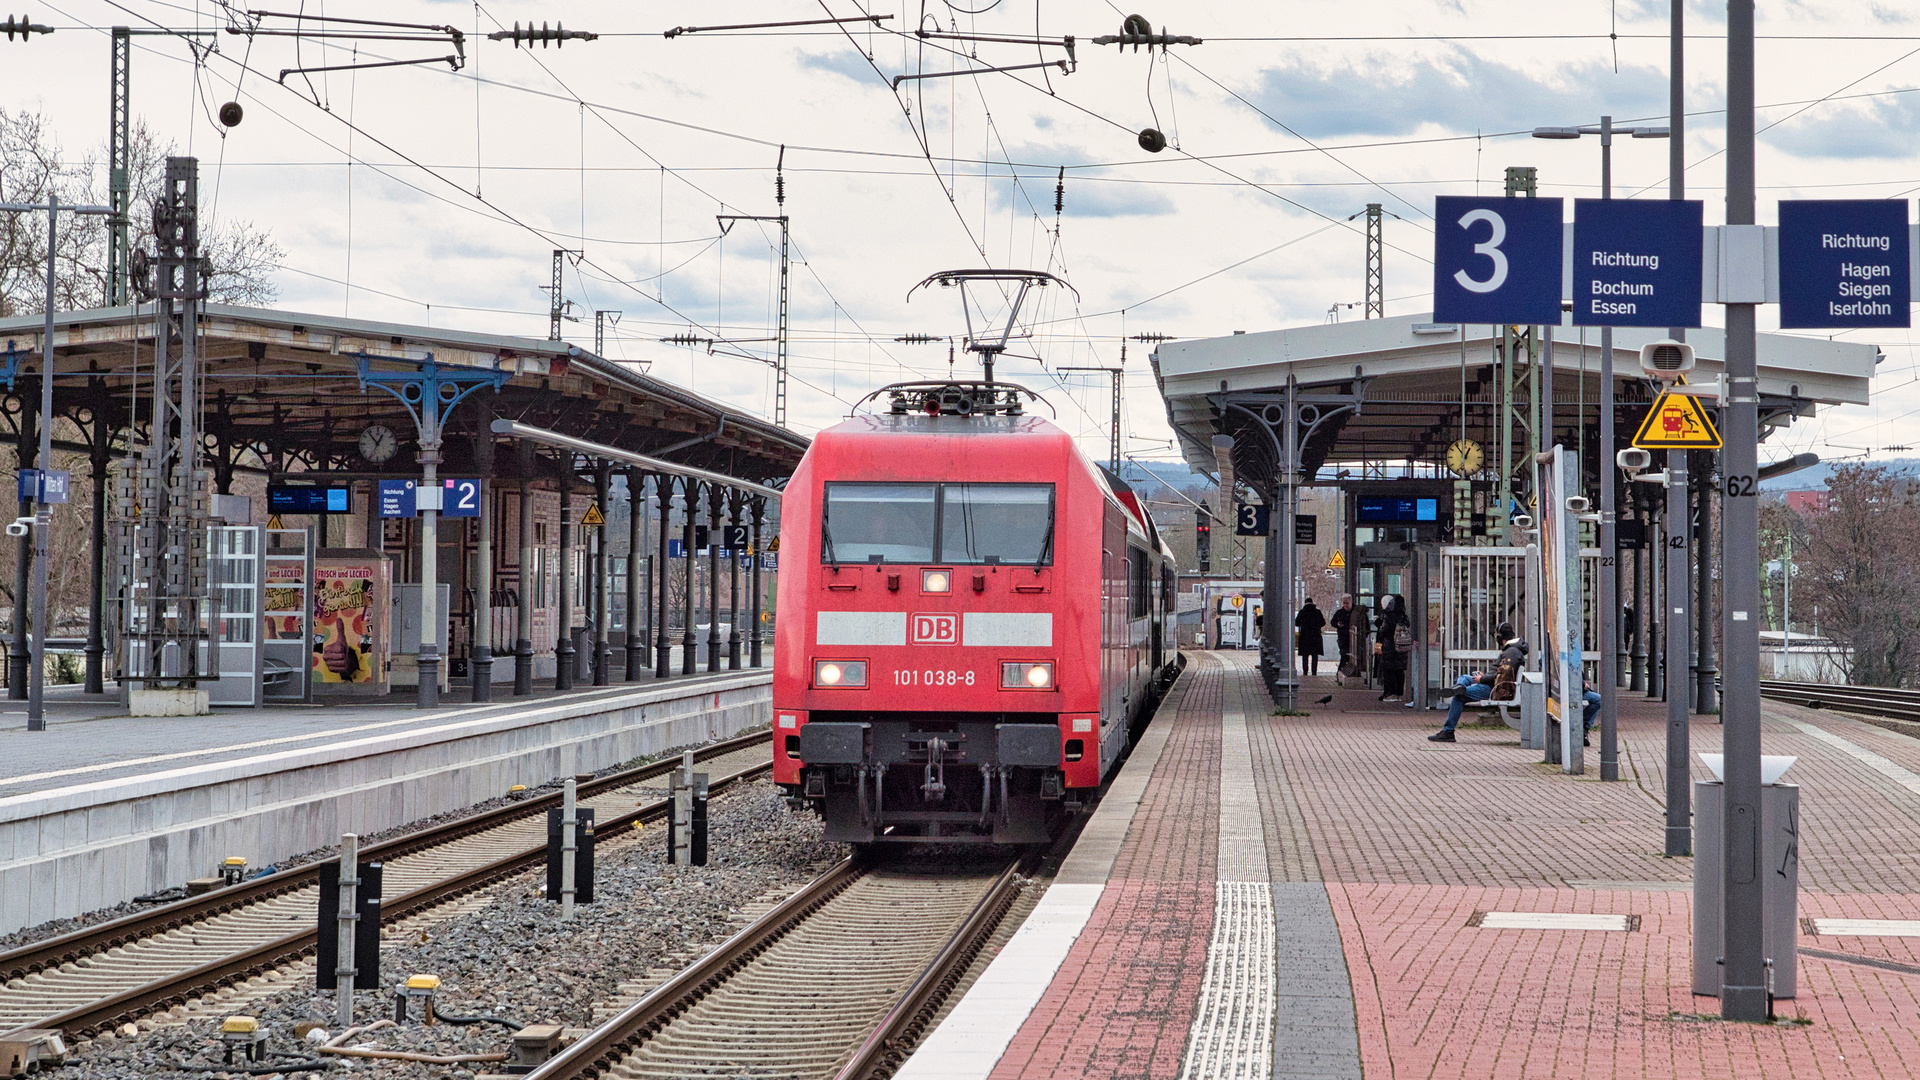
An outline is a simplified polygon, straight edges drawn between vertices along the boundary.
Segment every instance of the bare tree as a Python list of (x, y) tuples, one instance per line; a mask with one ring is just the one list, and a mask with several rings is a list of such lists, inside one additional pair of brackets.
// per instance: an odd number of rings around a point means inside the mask
[(1909, 686), (1920, 672), (1920, 511), (1910, 495), (1910, 484), (1881, 466), (1843, 465), (1836, 468), (1828, 484), (1828, 510), (1805, 518), (1805, 550), (1796, 547), (1797, 583), (1807, 603), (1819, 606), (1822, 631), (1845, 651), (1848, 682), (1856, 685)]
[[(40, 113), (0, 111), (0, 201), (23, 203), (44, 202), (50, 192), (66, 203), (106, 204), (110, 198), (102, 152), (95, 151), (77, 160), (70, 158)], [(285, 254), (267, 231), (241, 219), (202, 222), (200, 233), (202, 251), (211, 263), (210, 294), (215, 303), (265, 305), (276, 299), (277, 291), (269, 275)], [(54, 304), (58, 310), (83, 310), (104, 306), (107, 291), (108, 225), (102, 217), (76, 215), (62, 219), (56, 263)], [(0, 215), (0, 318), (45, 311), (46, 224), (43, 214)], [(163, 183), (166, 158), (176, 153), (173, 143), (161, 141), (144, 123), (136, 123), (129, 137), (130, 237), (134, 248), (152, 248), (152, 207)]]

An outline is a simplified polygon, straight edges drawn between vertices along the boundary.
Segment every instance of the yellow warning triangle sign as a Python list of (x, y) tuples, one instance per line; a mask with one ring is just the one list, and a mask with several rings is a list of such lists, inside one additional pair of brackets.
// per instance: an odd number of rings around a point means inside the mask
[(605, 525), (605, 518), (596, 503), (591, 503), (581, 520), (581, 526), (586, 527), (600, 527)]
[(1332, 555), (1328, 565), (1328, 569), (1342, 569), (1346, 567), (1346, 562), (1343, 551), (1335, 550)]
[(1698, 398), (1668, 390), (1663, 392), (1650, 409), (1631, 444), (1640, 449), (1717, 449), (1722, 447), (1722, 439), (1711, 417)]
[(267, 526), (270, 529), (283, 529), (284, 527), (281, 517), (278, 514), (270, 516)]

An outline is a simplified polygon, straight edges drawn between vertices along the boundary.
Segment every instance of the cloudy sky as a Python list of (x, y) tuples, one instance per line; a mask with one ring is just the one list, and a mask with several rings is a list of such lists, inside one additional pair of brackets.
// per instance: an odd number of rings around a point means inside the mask
[[(953, 290), (908, 291), (937, 270), (982, 266), (1048, 270), (1069, 282), (1029, 301), (1032, 336), (1001, 369), (1051, 396), (1065, 425), (1101, 453), (1108, 410), (1106, 376), (1053, 374), (1059, 366), (1115, 366), (1128, 335), (1208, 336), (1354, 318), (1364, 294), (1362, 237), (1352, 216), (1373, 201), (1386, 206), (1388, 314), (1429, 310), (1432, 197), (1497, 191), (1507, 165), (1537, 165), (1543, 195), (1597, 195), (1598, 144), (1532, 141), (1532, 126), (1667, 120), (1667, 4), (1637, 0), (1429, 0), (1297, 5), (1195, 2), (1136, 9), (1156, 26), (1205, 41), (1154, 56), (1090, 44), (1132, 12), (1098, 0), (921, 0), (862, 8), (850, 0), (630, 3), (384, 0), (277, 0), (276, 10), (460, 27), (468, 62), (281, 75), (283, 69), (441, 57), (439, 42), (217, 35), (138, 37), (132, 79), (135, 115), (203, 163), (202, 190), (213, 214), (265, 226), (288, 253), (278, 279), (284, 308), (544, 337), (552, 249), (580, 249), (565, 271), (569, 340), (592, 345), (595, 311), (615, 311), (605, 351), (709, 395), (770, 415), (778, 226), (742, 221), (723, 235), (716, 214), (775, 214), (775, 167), (782, 150), (793, 245), (793, 426), (809, 432), (831, 423), (873, 387), (948, 371), (946, 339), (967, 328)], [(1760, 219), (1772, 224), (1778, 198), (1915, 198), (1920, 181), (1920, 0), (1767, 3), (1759, 19)], [(107, 113), (108, 25), (223, 30), (229, 15), (211, 1), (63, 0), (32, 5), (56, 35), (1, 45), (0, 108), (47, 112), (70, 159), (102, 153)], [(1836, 410), (1789, 432), (1784, 448), (1840, 457), (1909, 442), (1920, 413), (1920, 367), (1908, 331), (1849, 334), (1886, 350), (1872, 407)], [(1687, 184), (1713, 224), (1723, 220), (1724, 11), (1689, 7)], [(1149, 459), (1174, 457), (1142, 343), (1126, 348), (1127, 451)], [(1615, 153), (1616, 192), (1665, 196), (1666, 145), (1627, 141)], [(895, 77), (1066, 60), (1058, 45), (913, 37), (915, 27), (977, 37), (1077, 39), (1072, 73), (1051, 67), (890, 83)], [(483, 35), (534, 19), (602, 35), (555, 49), (518, 49)], [(878, 24), (664, 34), (673, 27), (862, 16), (890, 16)], [(224, 135), (212, 116), (237, 98), (247, 117)], [(1144, 153), (1135, 138), (1147, 126), (1166, 133), (1166, 151)], [(658, 340), (687, 334), (726, 341), (711, 352)], [(268, 17), (261, 29), (293, 30), (292, 18)]]

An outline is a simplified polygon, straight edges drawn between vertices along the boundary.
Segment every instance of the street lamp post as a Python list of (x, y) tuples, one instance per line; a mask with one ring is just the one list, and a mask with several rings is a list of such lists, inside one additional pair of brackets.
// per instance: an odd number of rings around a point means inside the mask
[(28, 705), (28, 731), (44, 731), (44, 667), (46, 639), (49, 635), (48, 570), (50, 555), (51, 502), (46, 501), (45, 474), (51, 471), (51, 431), (53, 423), (53, 350), (58, 232), (58, 214), (62, 211), (84, 215), (113, 216), (113, 207), (59, 203), (56, 194), (49, 188), (46, 202), (37, 204), (0, 203), (0, 211), (47, 213), (47, 258), (40, 388), (39, 443), (37, 454), (38, 479), (32, 492), (35, 505), (32, 590), (31, 647)]
[[(1601, 717), (1601, 780), (1614, 781), (1620, 779), (1617, 728), (1618, 653), (1614, 638), (1618, 631), (1618, 614), (1611, 606), (1617, 590), (1616, 542), (1617, 486), (1609, 469), (1614, 450), (1615, 399), (1612, 326), (1601, 327), (1600, 406), (1599, 438), (1601, 443), (1599, 546), (1599, 578), (1595, 588), (1596, 642), (1601, 658), (1599, 683), (1603, 694)], [(1599, 134), (1601, 146), (1602, 199), (1611, 199), (1611, 146), (1616, 133), (1637, 138), (1667, 138), (1670, 130), (1665, 126), (1615, 127), (1610, 116), (1603, 116), (1599, 124), (1570, 128), (1535, 128), (1532, 136), (1545, 139), (1577, 139), (1586, 134)]]

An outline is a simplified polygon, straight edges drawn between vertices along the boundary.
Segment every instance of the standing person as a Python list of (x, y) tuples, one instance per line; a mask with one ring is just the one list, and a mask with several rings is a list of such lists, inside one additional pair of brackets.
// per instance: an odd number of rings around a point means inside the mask
[(1339, 656), (1336, 672), (1336, 685), (1344, 686), (1344, 680), (1356, 649), (1351, 637), (1354, 601), (1351, 593), (1343, 593), (1340, 598), (1339, 605), (1331, 617), (1330, 624), (1335, 630)]
[(1390, 594), (1382, 598), (1375, 620), (1375, 648), (1384, 689), (1377, 700), (1384, 701), (1401, 697), (1405, 694), (1404, 683), (1411, 646), (1411, 628), (1408, 621), (1403, 600), (1397, 594)]
[(1317, 676), (1317, 665), (1324, 651), (1323, 633), (1327, 620), (1309, 596), (1293, 621), (1296, 628), (1296, 645), (1303, 673), (1309, 676)]

